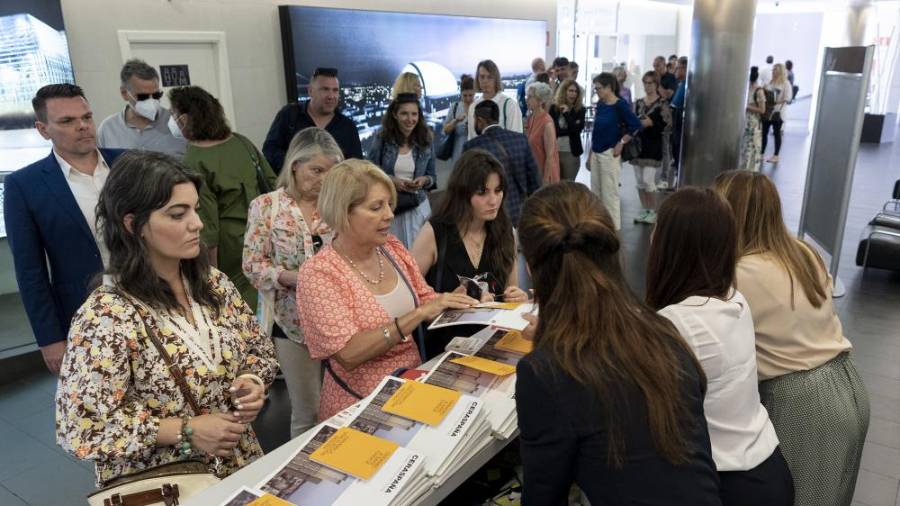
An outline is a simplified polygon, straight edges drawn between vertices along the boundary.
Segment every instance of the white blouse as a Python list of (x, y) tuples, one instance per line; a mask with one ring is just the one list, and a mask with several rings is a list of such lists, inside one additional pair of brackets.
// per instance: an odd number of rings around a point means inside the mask
[(778, 444), (776, 433), (765, 408), (761, 405), (758, 391), (754, 328), (749, 306), (741, 293), (736, 290), (728, 301), (712, 298), (693, 296), (660, 310), (659, 314), (670, 320), (693, 349), (706, 374), (708, 382), (704, 406), (711, 442), (713, 458), (719, 471), (740, 471), (753, 469), (771, 456)]

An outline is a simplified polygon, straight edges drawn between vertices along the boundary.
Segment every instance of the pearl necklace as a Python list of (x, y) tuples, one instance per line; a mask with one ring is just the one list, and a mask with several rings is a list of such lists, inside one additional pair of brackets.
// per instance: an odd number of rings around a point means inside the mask
[(376, 255), (378, 259), (378, 280), (372, 280), (347, 256), (339, 252), (339, 253), (349, 264), (354, 270), (356, 270), (363, 279), (370, 284), (377, 285), (383, 281), (384, 277), (384, 270), (383, 259), (380, 251), (376, 250)]

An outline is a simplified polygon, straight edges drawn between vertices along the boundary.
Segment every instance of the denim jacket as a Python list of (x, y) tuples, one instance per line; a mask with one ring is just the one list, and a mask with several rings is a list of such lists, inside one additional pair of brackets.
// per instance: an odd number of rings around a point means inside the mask
[[(394, 169), (399, 153), (399, 146), (392, 142), (385, 142), (379, 132), (373, 136), (373, 142), (367, 153), (366, 158), (380, 167), (388, 176), (394, 176)], [(414, 179), (421, 176), (429, 176), (432, 184), (417, 191), (417, 202), (422, 203), (426, 197), (425, 190), (429, 191), (436, 188), (435, 156), (433, 150), (433, 145), (429, 145), (425, 150), (413, 145), (412, 154), (414, 161)]]

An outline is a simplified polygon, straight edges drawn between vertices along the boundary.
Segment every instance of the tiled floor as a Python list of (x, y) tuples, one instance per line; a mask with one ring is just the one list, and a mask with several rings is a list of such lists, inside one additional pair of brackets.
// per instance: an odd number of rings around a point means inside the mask
[[(872, 414), (854, 505), (881, 506), (900, 506), (900, 347), (900, 274), (873, 270), (865, 273), (853, 264), (858, 235), (865, 224), (886, 199), (894, 181), (900, 177), (900, 146), (900, 142), (892, 145), (861, 147), (844, 244), (840, 276), (849, 292), (836, 302), (847, 335), (854, 344), (856, 363), (866, 382), (871, 400)], [(66, 455), (55, 445), (52, 400), (56, 380), (42, 370), (0, 388), (0, 506), (24, 505), (47, 506), (85, 503), (81, 498), (94, 487), (92, 468)], [(765, 167), (782, 191), (786, 218), (791, 229), (796, 229), (804, 183), (808, 136), (797, 133), (788, 133), (779, 167)], [(649, 228), (631, 226), (630, 221), (638, 210), (633, 174), (625, 170), (622, 187), (624, 228), (622, 234), (628, 254), (627, 273), (630, 283), (639, 292), (643, 291), (643, 274)], [(264, 446), (271, 449), (287, 439), (287, 415), (283, 388), (276, 387), (269, 407), (256, 425)], [(14, 297), (1, 310), (5, 323), (12, 314), (24, 319)], [(9, 331), (11, 322), (3, 325)]]

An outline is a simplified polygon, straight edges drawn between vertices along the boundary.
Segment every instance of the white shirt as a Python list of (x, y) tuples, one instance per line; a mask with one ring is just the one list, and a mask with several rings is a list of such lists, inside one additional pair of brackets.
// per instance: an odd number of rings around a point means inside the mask
[[(520, 108), (517, 100), (509, 97), (500, 92), (491, 99), (498, 105), (500, 114), (498, 123), (502, 128), (520, 133), (523, 133), (523, 122)], [(477, 96), (469, 108), (467, 117), (468, 121), (468, 139), (476, 138), (474, 113), (476, 105), (484, 100), (483, 96)]]
[(690, 345), (703, 368), (708, 381), (704, 405), (714, 460), (719, 471), (740, 471), (753, 469), (773, 454), (779, 440), (765, 408), (761, 405), (758, 391), (754, 328), (749, 305), (741, 293), (735, 290), (733, 296), (727, 301), (712, 298), (693, 296), (660, 310), (659, 314), (670, 320)]
[(757, 83), (762, 86), (766, 86), (771, 80), (772, 76), (772, 69), (773, 65), (766, 65), (760, 69), (758, 78)]
[(98, 162), (92, 175), (85, 174), (74, 168), (53, 149), (54, 155), (59, 165), (71, 191), (94, 237), (98, 247), (104, 268), (108, 266), (109, 254), (96, 228), (95, 209), (97, 205), (100, 193), (109, 175), (109, 168), (101, 153), (97, 150)]
[(394, 166), (394, 176), (400, 179), (409, 180), (413, 180), (415, 167), (415, 163), (412, 154), (412, 150), (411, 150), (404, 154), (400, 153), (399, 152)]

